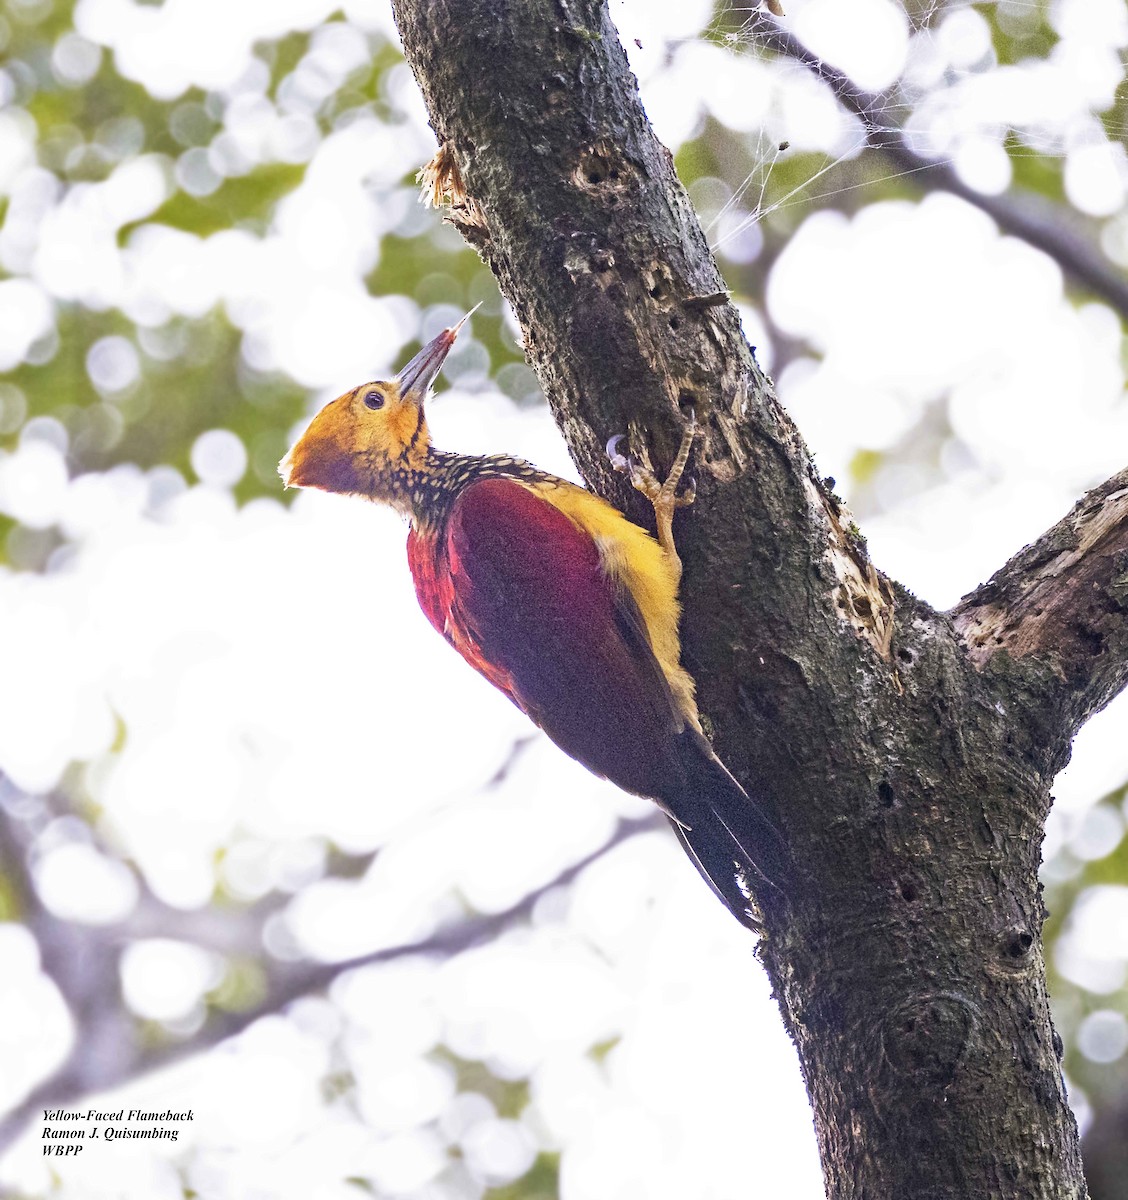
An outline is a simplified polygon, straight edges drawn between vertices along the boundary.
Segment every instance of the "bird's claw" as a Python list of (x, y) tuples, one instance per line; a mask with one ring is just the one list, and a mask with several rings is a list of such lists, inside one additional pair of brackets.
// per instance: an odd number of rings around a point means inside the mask
[(621, 473), (629, 473), (631, 469), (631, 460), (625, 455), (619, 452), (618, 446), (626, 439), (626, 434), (616, 434), (611, 437), (606, 444), (606, 453), (613, 469)]
[(660, 502), (678, 507), (690, 506), (696, 498), (696, 478), (688, 477), (682, 491), (677, 493), (690, 449), (698, 431), (695, 419), (691, 417), (687, 425), (678, 454), (665, 482), (660, 482), (652, 469), (620, 451), (620, 446), (630, 435), (620, 433), (612, 436), (606, 443), (606, 453), (611, 466), (617, 472), (628, 475), (634, 487), (644, 495), (654, 504)]
[(619, 448), (627, 436), (619, 433), (608, 440), (606, 450), (613, 469), (628, 475), (634, 488), (647, 497), (654, 509), (660, 543), (680, 571), (680, 562), (673, 539), (672, 528), (673, 513), (678, 508), (693, 504), (696, 494), (696, 481), (691, 476), (684, 491), (679, 495), (678, 489), (698, 430), (695, 418), (691, 416), (686, 426), (678, 453), (664, 482), (660, 482), (652, 470), (622, 453)]
[(619, 445), (629, 437), (624, 434), (618, 434), (609, 439), (606, 449), (611, 466), (616, 471), (628, 476), (633, 487), (648, 498), (652, 504), (656, 501), (662, 486), (649, 468), (619, 450)]

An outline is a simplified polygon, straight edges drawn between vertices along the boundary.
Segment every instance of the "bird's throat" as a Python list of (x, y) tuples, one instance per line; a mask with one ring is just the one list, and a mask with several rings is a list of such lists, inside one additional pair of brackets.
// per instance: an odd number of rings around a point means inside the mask
[(436, 533), (442, 529), (453, 502), (462, 490), (481, 478), (506, 477), (529, 483), (546, 483), (561, 482), (556, 477), (533, 466), (524, 460), (506, 456), (480, 456), (445, 453), (428, 446), (425, 454), (415, 466), (401, 459), (375, 481), (370, 498), (390, 505), (409, 517), (414, 527), (423, 534)]

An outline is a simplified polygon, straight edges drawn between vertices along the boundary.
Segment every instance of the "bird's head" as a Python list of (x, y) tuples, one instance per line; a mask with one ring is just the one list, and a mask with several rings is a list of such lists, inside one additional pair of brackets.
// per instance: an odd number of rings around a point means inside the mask
[(427, 343), (392, 380), (366, 383), (332, 400), (321, 409), (278, 466), (280, 475), (287, 487), (310, 487), (332, 492), (363, 495), (376, 500), (395, 502), (397, 479), (424, 466), (430, 442), (424, 411), (425, 400), (468, 314)]

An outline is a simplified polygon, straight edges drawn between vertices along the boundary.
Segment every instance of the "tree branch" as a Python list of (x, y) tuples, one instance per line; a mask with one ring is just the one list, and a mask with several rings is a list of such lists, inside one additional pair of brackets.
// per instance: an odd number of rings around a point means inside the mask
[(862, 120), (868, 145), (884, 154), (922, 189), (938, 188), (957, 196), (991, 216), (1000, 228), (1044, 252), (1055, 261), (1069, 279), (1112, 305), (1124, 320), (1128, 320), (1128, 279), (1122, 270), (1114, 266), (1080, 227), (1070, 211), (1033, 195), (1006, 193), (995, 197), (978, 192), (963, 181), (949, 162), (931, 159), (915, 150), (903, 129), (890, 122), (888, 112), (896, 106), (892, 97), (866, 92), (841, 71), (824, 62), (770, 16), (759, 11), (743, 25), (762, 46), (799, 63), (831, 87), (839, 102)]
[(1128, 684), (1128, 468), (1086, 494), (1064, 518), (1013, 557), (989, 581), (961, 600), (951, 614), (978, 669), (986, 670), (1002, 659), (1019, 666), (1030, 693), (1026, 701), (1040, 727), (1054, 733), (1057, 752), (1063, 754), (1080, 725)]
[(641, 818), (619, 820), (612, 835), (599, 847), (508, 908), (488, 916), (468, 918), (415, 942), (389, 947), (335, 963), (274, 963), (268, 967), (264, 999), (250, 1008), (235, 1012), (212, 1010), (206, 1022), (188, 1038), (140, 1052), (131, 1038), (132, 1055), (92, 1056), (81, 1029), (66, 1063), (50, 1078), (39, 1085), (0, 1122), (0, 1154), (20, 1136), (29, 1122), (45, 1107), (69, 1106), (85, 1095), (113, 1088), (213, 1047), (301, 997), (326, 988), (348, 971), (415, 956), (452, 956), (485, 943), (516, 923), (529, 917), (544, 895), (572, 883), (587, 867), (629, 838), (664, 827), (664, 822), (656, 812)]

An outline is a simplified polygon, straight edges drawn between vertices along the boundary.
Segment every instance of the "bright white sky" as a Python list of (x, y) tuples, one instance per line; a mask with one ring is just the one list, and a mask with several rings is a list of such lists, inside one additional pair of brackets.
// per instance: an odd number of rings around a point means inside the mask
[[(68, 482), (57, 425), (39, 421), (0, 462), (0, 509), (37, 528), (60, 522), (77, 547), (44, 576), (0, 572), (0, 769), (29, 792), (50, 789), (69, 762), (87, 762), (106, 840), (137, 862), (160, 897), (186, 909), (206, 903), (216, 879), (248, 898), (314, 878), (326, 840), (356, 851), (389, 846), (367, 878), (303, 888), (289, 928), (307, 954), (333, 959), (427, 933), (461, 895), (479, 910), (504, 908), (604, 841), (618, 816), (647, 808), (593, 778), (538, 739), (499, 788), (483, 790), (528, 724), (440, 642), (416, 608), (403, 556), (404, 528), (392, 514), (320, 494), (235, 508), (228, 490), (247, 466), (241, 445), (222, 430), (202, 438), (192, 459), (199, 480), (127, 468)], [(123, 1091), (120, 1103), (196, 1106), (194, 1186), (208, 1196), (343, 1197), (358, 1193), (324, 1177), (370, 1174), (388, 1194), (419, 1196), (456, 1136), (479, 1177), (500, 1182), (523, 1172), (537, 1143), (562, 1150), (564, 1200), (734, 1196), (754, 1159), (762, 1195), (822, 1196), (809, 1118), (794, 1059), (743, 931), (713, 901), (666, 835), (632, 840), (595, 868), (529, 932), (443, 965), (413, 962), (355, 976), (284, 1018), (261, 1023), (231, 1050)], [(118, 306), (147, 327), (221, 303), (246, 334), (246, 355), (329, 395), (386, 371), (405, 342), (437, 329), (479, 297), (456, 296), (435, 311), (363, 291), (384, 231), (424, 219), (397, 183), (434, 148), (406, 68), (391, 89), (406, 125), (360, 120), (315, 145), (308, 112), (365, 54), (361, 30), (395, 35), (383, 0), (344, 5), (350, 24), (321, 32), (285, 104), (271, 105), (248, 58), (253, 41), (317, 23), (342, 5), (320, 0), (264, 2), (80, 0), (76, 36), (57, 49), (57, 70), (79, 81), (102, 45), (123, 73), (168, 99), (194, 84), (230, 94), (223, 153), (244, 161), (313, 157), (304, 183), (280, 205), (267, 236), (144, 230), (119, 249), (116, 231), (159, 207), (174, 183), (207, 189), (215, 164), (130, 157), (107, 182), (59, 191), (29, 160), (35, 132), (18, 110), (0, 114), (0, 189), (12, 196), (0, 261), (15, 278), (0, 281), (0, 368), (13, 366), (53, 324), (56, 300)], [(893, 447), (931, 401), (949, 394), (960, 451), (927, 491), (891, 472), (866, 532), (878, 563), (935, 605), (947, 606), (1065, 511), (1083, 489), (1123, 466), (1128, 436), (1121, 325), (1104, 305), (1067, 303), (1058, 268), (959, 201), (940, 196), (807, 219), (769, 277), (766, 297), (776, 324), (819, 355), (794, 361), (776, 382), (823, 469), (845, 485), (855, 452)], [(1107, 239), (1128, 258), (1125, 155), (1095, 134), (1128, 26), (1121, 0), (1062, 0), (1053, 9), (1062, 40), (1049, 63), (984, 76), (983, 19), (964, 8), (922, 41), (887, 0), (789, 0), (789, 19), (808, 42), (875, 88), (910, 68), (921, 81), (954, 78), (922, 133), (984, 187), (999, 176), (998, 122), (1029, 124), (1065, 155), (1071, 200), (1088, 212), (1113, 215)], [(711, 5), (695, 0), (612, 3), (659, 134), (675, 148), (709, 111), (764, 144), (849, 153), (857, 137), (805, 75), (693, 40)], [(66, 1014), (20, 930), (0, 929), (0, 1105), (13, 1103), (59, 1058), (68, 1038)], [(470, 451), (506, 450), (572, 475), (562, 443), (543, 410), (520, 410), (481, 385), (485, 351), (468, 337), (447, 372), (457, 385), (431, 408), (438, 444)], [(129, 911), (134, 885), (68, 825), (44, 833), (37, 871), (57, 912), (97, 923)], [(1128, 777), (1122, 703), (1089, 726), (1060, 785), (1051, 848), (1068, 836), (1088, 856), (1101, 841), (1084, 817), (1091, 800)], [(182, 945), (155, 941), (131, 952), (123, 972), (127, 999), (139, 1014), (191, 1028), (217, 964)], [(168, 1160), (184, 1143), (52, 1163), (74, 1195), (179, 1196)], [(532, 1109), (523, 1123), (498, 1119), (484, 1099), (454, 1098), (451, 1072), (425, 1055), (439, 1042), (531, 1083)], [(1093, 935), (1121, 899), (1090, 903), (1064, 951), (1073, 977), (1123, 982), (1123, 954)], [(364, 1119), (321, 1103), (318, 1082), (345, 1021)], [(138, 367), (131, 344), (109, 338), (87, 365), (103, 395), (129, 385)], [(36, 1130), (0, 1168), (0, 1184), (35, 1192), (47, 1186)], [(714, 221), (710, 236), (754, 251), (755, 230), (739, 228), (761, 187), (757, 178)], [(765, 348), (761, 314), (747, 308), (749, 336)], [(617, 1036), (620, 1041), (600, 1065), (585, 1050)], [(19, 402), (0, 385), (0, 428)], [(121, 719), (128, 733), (122, 754), (106, 759)]]

